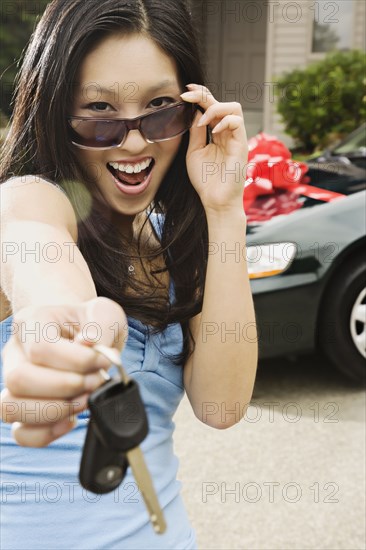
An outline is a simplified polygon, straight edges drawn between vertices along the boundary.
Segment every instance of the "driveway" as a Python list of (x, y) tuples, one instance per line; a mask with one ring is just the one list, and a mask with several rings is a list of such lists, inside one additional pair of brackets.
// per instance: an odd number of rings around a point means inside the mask
[(259, 366), (253, 399), (245, 418), (232, 428), (222, 431), (215, 430), (197, 421), (185, 397), (175, 416), (176, 426), (175, 449), (180, 461), (180, 478), (183, 484), (183, 494), (192, 523), (196, 530), (200, 549), (248, 549), (252, 550), (297, 549), (357, 550), (365, 548), (366, 535), (365, 530), (365, 392), (348, 381), (320, 358), (308, 356), (297, 361), (281, 360), (263, 361)]

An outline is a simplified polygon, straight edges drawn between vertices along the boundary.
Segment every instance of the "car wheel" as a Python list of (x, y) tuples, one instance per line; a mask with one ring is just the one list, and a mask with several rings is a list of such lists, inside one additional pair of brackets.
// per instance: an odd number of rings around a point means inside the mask
[(321, 305), (318, 339), (318, 343), (327, 357), (337, 368), (355, 381), (365, 381), (366, 363), (366, 260), (359, 258), (355, 258), (339, 269), (336, 280), (330, 286)]

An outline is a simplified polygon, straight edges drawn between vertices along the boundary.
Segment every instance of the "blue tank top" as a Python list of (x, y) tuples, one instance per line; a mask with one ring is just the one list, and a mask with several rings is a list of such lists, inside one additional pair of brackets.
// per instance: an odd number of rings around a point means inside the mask
[[(78, 482), (78, 475), (82, 449), (86, 433), (89, 411), (79, 414), (77, 426), (70, 432), (44, 448), (29, 448), (17, 445), (11, 435), (11, 425), (1, 422), (1, 475), (0, 479), (1, 499), (1, 513), (0, 547), (4, 550), (60, 550), (81, 549), (85, 550), (158, 549), (196, 549), (195, 533), (191, 526), (180, 494), (181, 484), (177, 479), (178, 460), (173, 451), (173, 432), (175, 427), (172, 418), (184, 394), (182, 367), (173, 364), (168, 356), (181, 352), (183, 343), (180, 323), (169, 325), (161, 334), (149, 334), (146, 325), (128, 316), (128, 339), (121, 355), (125, 369), (138, 383), (149, 421), (149, 433), (141, 445), (167, 524), (167, 531), (162, 535), (155, 534), (149, 520), (145, 505), (129, 468), (121, 485), (114, 491), (105, 495), (98, 495), (85, 491)], [(1, 350), (11, 335), (12, 316), (0, 323)], [(153, 223), (159, 235), (159, 218), (152, 216)], [(174, 287), (170, 284), (170, 298), (174, 301)], [(3, 390), (2, 367), (0, 359), (0, 383)]]

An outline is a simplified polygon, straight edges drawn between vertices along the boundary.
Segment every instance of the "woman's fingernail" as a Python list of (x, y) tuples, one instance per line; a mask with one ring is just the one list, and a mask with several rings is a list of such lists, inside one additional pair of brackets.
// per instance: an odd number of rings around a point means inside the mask
[(216, 133), (218, 131), (222, 128), (222, 122), (219, 122), (214, 128), (212, 131), (212, 133)]
[(72, 404), (74, 410), (80, 411), (86, 408), (88, 404), (88, 401), (90, 390), (89, 393), (86, 393), (78, 397), (74, 398), (74, 399), (71, 404)]
[(100, 354), (97, 354), (97, 357), (95, 362), (95, 366), (99, 368), (99, 369), (103, 369), (108, 370), (111, 366), (111, 362), (106, 358)]
[(85, 376), (85, 382), (84, 386), (85, 390), (89, 392), (93, 391), (101, 385), (104, 380), (100, 373), (98, 372), (99, 373), (95, 373), (88, 375)]
[(189, 92), (185, 92), (181, 94), (180, 93), (180, 97), (189, 98), (193, 98), (197, 97), (197, 96), (196, 92), (190, 91)]
[(191, 83), (189, 84), (187, 84), (186, 87), (189, 88), (193, 88), (198, 86), (197, 84)]
[(198, 123), (197, 122), (197, 127), (200, 127), (207, 123), (207, 119), (206, 115), (203, 115), (200, 119)]
[(88, 347), (92, 347), (93, 345), (93, 343), (84, 339), (82, 332), (80, 332), (76, 335), (75, 340), (76, 343), (84, 345)]

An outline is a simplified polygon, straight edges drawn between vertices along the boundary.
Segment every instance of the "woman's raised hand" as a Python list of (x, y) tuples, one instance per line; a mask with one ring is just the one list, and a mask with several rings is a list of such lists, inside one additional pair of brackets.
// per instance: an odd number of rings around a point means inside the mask
[[(207, 213), (211, 212), (238, 210), (243, 213), (243, 195), (248, 155), (247, 139), (242, 108), (239, 102), (218, 102), (206, 87), (194, 84), (187, 85), (188, 91), (181, 95), (182, 99), (192, 103), (196, 103), (205, 110), (204, 115), (197, 113), (194, 123), (190, 131), (190, 140), (187, 155), (187, 168), (189, 177), (199, 196)], [(211, 143), (206, 144), (206, 126), (211, 127), (213, 139)]]
[(1, 417), (4, 422), (11, 423), (14, 438), (21, 446), (40, 447), (47, 445), (73, 428), (75, 424), (75, 416), (87, 407), (87, 400), (90, 393), (105, 380), (99, 371), (110, 367), (110, 362), (91, 348), (90, 343), (100, 343), (121, 351), (127, 339), (128, 330), (126, 317), (121, 307), (113, 301), (103, 297), (99, 297), (77, 305), (33, 306), (24, 308), (14, 315), (11, 335), (2, 352), (5, 388), (1, 393)]

